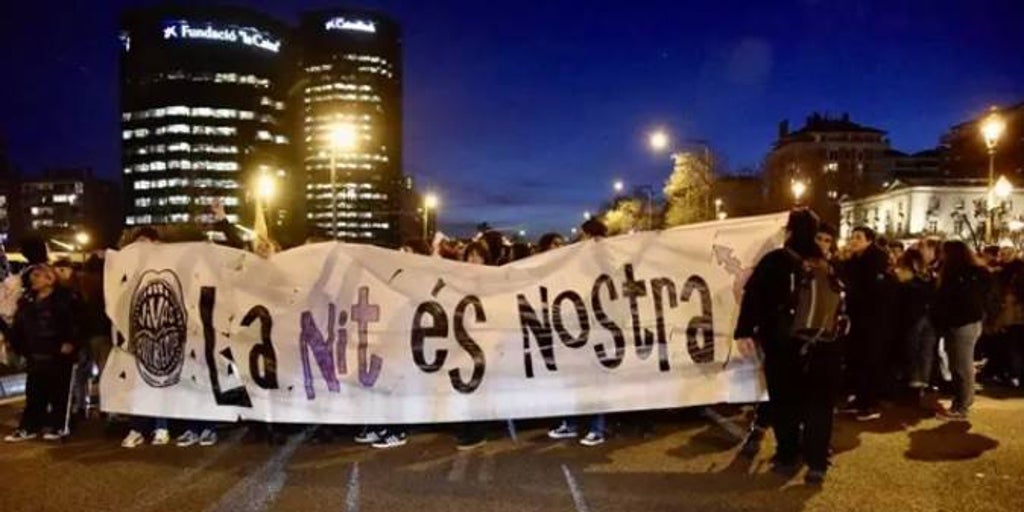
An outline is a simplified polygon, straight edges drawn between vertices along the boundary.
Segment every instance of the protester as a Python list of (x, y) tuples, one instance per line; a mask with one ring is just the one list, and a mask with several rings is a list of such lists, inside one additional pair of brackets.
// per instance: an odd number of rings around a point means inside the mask
[(943, 336), (953, 378), (954, 394), (952, 405), (948, 410), (941, 410), (938, 415), (940, 419), (955, 421), (966, 420), (974, 398), (975, 387), (973, 358), (975, 345), (981, 334), (986, 294), (991, 284), (991, 275), (966, 244), (960, 241), (945, 241), (942, 246), (942, 262), (938, 277), (938, 288), (932, 313), (932, 319), (936, 328)]
[(848, 246), (852, 256), (845, 264), (842, 272), (843, 280), (847, 288), (847, 303), (851, 326), (851, 330), (846, 348), (847, 373), (846, 378), (854, 397), (852, 407), (858, 420), (865, 421), (877, 419), (881, 416), (879, 408), (880, 395), (888, 380), (884, 370), (888, 367), (886, 355), (894, 337), (893, 319), (894, 279), (889, 272), (889, 257), (876, 243), (876, 236), (874, 230), (861, 226), (853, 229)]
[(560, 233), (550, 232), (541, 236), (538, 242), (537, 252), (541, 253), (564, 246), (565, 244), (565, 239)]
[(936, 284), (935, 274), (927, 262), (922, 249), (912, 248), (904, 252), (895, 271), (900, 285), (899, 315), (900, 325), (907, 366), (907, 385), (916, 395), (918, 400), (923, 400), (925, 392), (932, 381), (932, 374), (938, 343), (938, 338), (931, 319), (931, 310), (934, 299)]
[(804, 480), (811, 485), (823, 483), (829, 464), (829, 445), (832, 431), (833, 411), (841, 358), (838, 339), (842, 329), (842, 286), (816, 241), (819, 220), (810, 210), (796, 210), (789, 215), (785, 247), (768, 253), (757, 264), (745, 287), (734, 337), (741, 352), (750, 356), (758, 347), (763, 351), (765, 373), (770, 399), (770, 420), (777, 442), (777, 450), (772, 460), (774, 472), (789, 476), (796, 473), (801, 452), (809, 468)]
[[(497, 233), (496, 231), (487, 231), (482, 238), (469, 244), (463, 254), (463, 261), (474, 264), (489, 265), (495, 265), (496, 263), (493, 257), (503, 257), (503, 252), (490, 249), (486, 239), (490, 238), (500, 245), (504, 243), (499, 233), (497, 238), (488, 234)], [(485, 435), (483, 422), (463, 422), (457, 425), (457, 449), (461, 451), (468, 451), (479, 447), (485, 444), (487, 440)]]
[[(596, 414), (590, 417), (587, 434), (578, 442), (584, 446), (596, 446), (605, 443), (607, 431), (605, 414)], [(578, 437), (577, 418), (567, 418), (562, 420), (560, 424), (548, 432), (548, 437), (552, 439), (570, 439)], [(582, 240), (600, 240), (606, 237), (608, 231), (606, 225), (594, 218), (588, 220), (581, 226)]]
[(53, 268), (44, 264), (36, 264), (28, 273), (30, 287), (20, 301), (10, 333), (13, 348), (28, 361), (26, 384), (26, 404), (18, 429), (3, 439), (7, 442), (17, 442), (33, 439), (41, 433), (44, 440), (58, 440), (68, 434), (68, 404), (74, 359), (81, 342), (76, 326), (73, 300), (70, 291), (60, 286)]

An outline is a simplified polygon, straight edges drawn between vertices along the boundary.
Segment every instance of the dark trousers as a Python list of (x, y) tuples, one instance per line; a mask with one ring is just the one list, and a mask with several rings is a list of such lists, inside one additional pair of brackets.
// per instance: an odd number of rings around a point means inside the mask
[(887, 383), (886, 333), (879, 329), (864, 328), (858, 329), (854, 328), (846, 342), (845, 349), (847, 366), (846, 371), (847, 386), (853, 393), (856, 399), (855, 406), (859, 409), (866, 409), (878, 407), (881, 392), (885, 387)]
[(811, 469), (824, 470), (828, 465), (828, 454), (833, 425), (833, 412), (836, 392), (840, 382), (841, 351), (838, 343), (819, 343), (812, 346), (805, 356), (800, 354), (800, 342), (792, 340), (765, 347), (764, 365), (769, 394), (770, 420), (778, 445), (776, 459), (779, 463), (789, 464), (797, 462), (801, 454)]
[(67, 413), (68, 395), (72, 370), (72, 362), (54, 359), (46, 361), (30, 361), (27, 369), (26, 384), (26, 403), (20, 424), (20, 428), (29, 432), (38, 432), (42, 427), (55, 432), (62, 430), (65, 425), (65, 418)]

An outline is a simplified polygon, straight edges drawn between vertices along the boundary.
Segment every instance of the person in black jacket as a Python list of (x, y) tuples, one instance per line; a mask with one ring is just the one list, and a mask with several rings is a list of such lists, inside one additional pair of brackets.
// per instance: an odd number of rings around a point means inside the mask
[(950, 409), (939, 411), (938, 418), (951, 421), (965, 421), (974, 399), (974, 369), (973, 360), (975, 344), (980, 336), (985, 312), (986, 298), (992, 279), (989, 271), (981, 264), (968, 246), (963, 241), (946, 241), (942, 247), (942, 260), (938, 280), (938, 287), (931, 315), (932, 321), (944, 340), (954, 384), (954, 398)]
[(58, 440), (68, 433), (65, 429), (69, 389), (74, 359), (81, 341), (76, 330), (73, 299), (69, 291), (59, 286), (53, 268), (47, 265), (36, 265), (28, 274), (30, 288), (21, 300), (10, 332), (15, 350), (27, 360), (26, 403), (18, 429), (3, 439), (7, 442), (17, 442), (34, 439), (41, 431), (45, 440)]
[(919, 399), (923, 399), (925, 391), (932, 382), (932, 371), (937, 350), (938, 340), (930, 315), (936, 289), (936, 279), (931, 267), (927, 264), (924, 254), (919, 249), (911, 248), (904, 252), (895, 272), (900, 283), (900, 299), (899, 310), (900, 324), (906, 352), (908, 387), (917, 394)]
[(896, 288), (894, 276), (890, 273), (889, 254), (877, 245), (875, 232), (869, 228), (861, 226), (853, 229), (849, 243), (852, 256), (844, 265), (842, 273), (847, 292), (847, 309), (851, 324), (851, 331), (846, 344), (846, 381), (854, 396), (853, 406), (858, 420), (865, 421), (877, 419), (881, 416), (878, 406), (880, 394), (886, 383), (888, 364), (888, 350), (895, 333), (893, 312)]
[(840, 362), (835, 343), (808, 344), (793, 336), (799, 286), (818, 271), (831, 276), (830, 268), (815, 240), (819, 222), (816, 215), (808, 210), (795, 210), (790, 214), (784, 247), (768, 253), (758, 263), (745, 286), (734, 336), (741, 353), (751, 354), (755, 343), (762, 349), (764, 356), (764, 370), (769, 394), (770, 420), (777, 442), (777, 451), (772, 459), (773, 471), (788, 476), (796, 474), (801, 453), (809, 468), (805, 481), (810, 484), (822, 484), (829, 464), (829, 453), (836, 382)]

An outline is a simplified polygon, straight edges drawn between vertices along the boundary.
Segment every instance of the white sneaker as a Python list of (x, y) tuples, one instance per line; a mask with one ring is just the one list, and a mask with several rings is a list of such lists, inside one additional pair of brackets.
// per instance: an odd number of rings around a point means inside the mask
[(601, 433), (590, 431), (584, 438), (579, 441), (581, 445), (590, 447), (599, 445), (605, 443), (605, 436)]
[(131, 430), (122, 442), (121, 446), (125, 448), (135, 448), (145, 443), (145, 437), (139, 432), (135, 430)]
[(548, 433), (548, 437), (552, 439), (564, 439), (575, 438), (579, 435), (575, 427), (570, 426), (568, 422), (563, 421), (558, 427), (551, 429)]
[(386, 433), (386, 430), (373, 430), (366, 428), (354, 437), (354, 442), (361, 444), (370, 444), (377, 443), (383, 440)]
[(215, 445), (218, 441), (218, 437), (216, 431), (212, 429), (204, 429), (200, 435), (198, 440), (200, 445), (206, 447)]
[(43, 434), (42, 439), (45, 441), (59, 441), (62, 439), (62, 435), (58, 432), (47, 431)]
[(26, 441), (34, 439), (37, 437), (37, 434), (21, 429), (19, 429), (4, 437), (4, 442), (10, 443), (14, 443)]
[(380, 441), (373, 443), (372, 447), (381, 449), (392, 448), (402, 446), (407, 443), (407, 434), (403, 432), (396, 433), (388, 433), (385, 438)]
[[(176, 439), (176, 445), (179, 447), (188, 447), (194, 445), (199, 441), (199, 437), (191, 430), (187, 430)], [(156, 444), (155, 441), (155, 436), (154, 439), (154, 444)]]
[(161, 446), (169, 444), (170, 440), (170, 435), (168, 429), (155, 429), (151, 443), (151, 444), (157, 446)]

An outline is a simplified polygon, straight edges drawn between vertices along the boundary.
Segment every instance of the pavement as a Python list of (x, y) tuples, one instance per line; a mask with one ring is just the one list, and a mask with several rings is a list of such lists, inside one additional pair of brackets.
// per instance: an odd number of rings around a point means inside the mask
[[(837, 456), (823, 488), (805, 487), (801, 475), (788, 480), (768, 472), (770, 437), (760, 455), (750, 460), (738, 456), (738, 435), (747, 428), (749, 407), (728, 406), (659, 412), (643, 416), (654, 423), (654, 431), (642, 436), (636, 415), (619, 415), (610, 419), (614, 433), (606, 444), (588, 449), (570, 441), (551, 442), (544, 436), (550, 420), (519, 421), (514, 432), (500, 422), (491, 426), (489, 443), (471, 452), (458, 452), (449, 426), (416, 427), (407, 446), (384, 451), (356, 445), (347, 436), (316, 444), (302, 428), (279, 446), (260, 441), (262, 425), (220, 427), (221, 442), (213, 447), (144, 446), (129, 451), (118, 446), (127, 425), (94, 419), (83, 422), (65, 443), (49, 444), (39, 441), (0, 445), (0, 511), (107, 511), (130, 512), (175, 511), (303, 511), (416, 511), (814, 511), (1024, 511), (1024, 395), (993, 392), (978, 398), (970, 423), (942, 423), (912, 407), (887, 406), (881, 420), (863, 423), (840, 417), (832, 442)], [(21, 403), (0, 404), (0, 425), (6, 429), (15, 426)]]

